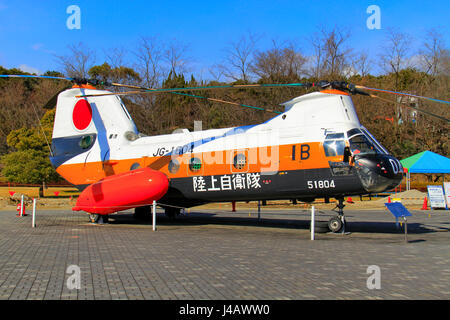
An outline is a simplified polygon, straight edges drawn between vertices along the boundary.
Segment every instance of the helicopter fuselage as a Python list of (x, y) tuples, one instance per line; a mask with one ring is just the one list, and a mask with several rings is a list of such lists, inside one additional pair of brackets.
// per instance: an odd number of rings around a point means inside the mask
[[(57, 113), (55, 124), (52, 148), (53, 152), (52, 163), (64, 178), (81, 189), (104, 178), (145, 167), (165, 173), (169, 181), (168, 191), (159, 202), (184, 207), (188, 207), (208, 202), (289, 199), (308, 201), (318, 198), (332, 198), (381, 192), (396, 187), (402, 179), (403, 169), (399, 161), (389, 154), (383, 146), (360, 124), (350, 96), (334, 89), (301, 96), (284, 103), (285, 112), (261, 124), (199, 131), (178, 130), (172, 134), (156, 136), (141, 136), (121, 100), (117, 96), (87, 99), (92, 111), (91, 121), (85, 128), (73, 130), (73, 134), (60, 133), (67, 130), (61, 124), (71, 121), (77, 125), (89, 122), (74, 116), (76, 107), (67, 108), (72, 112)], [(66, 94), (65, 98), (72, 98), (80, 90)]]

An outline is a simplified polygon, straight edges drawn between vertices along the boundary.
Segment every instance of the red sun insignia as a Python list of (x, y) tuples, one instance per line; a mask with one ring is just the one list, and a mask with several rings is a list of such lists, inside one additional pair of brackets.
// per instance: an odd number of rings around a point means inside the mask
[(92, 117), (92, 110), (90, 104), (85, 100), (79, 100), (75, 105), (73, 111), (72, 117), (73, 119), (73, 123), (76, 128), (81, 131), (86, 129), (89, 125), (91, 123)]

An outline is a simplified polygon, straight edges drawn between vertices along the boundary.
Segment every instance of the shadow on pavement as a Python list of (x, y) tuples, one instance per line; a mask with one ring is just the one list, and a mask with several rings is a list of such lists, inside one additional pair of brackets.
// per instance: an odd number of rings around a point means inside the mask
[[(281, 219), (262, 217), (259, 221), (255, 215), (251, 217), (235, 216), (220, 216), (215, 213), (193, 212), (187, 215), (182, 215), (172, 219), (167, 217), (161, 213), (157, 213), (157, 226), (192, 226), (215, 225), (263, 227), (275, 228), (298, 229), (304, 229), (308, 230), (311, 222), (307, 219), (285, 219)], [(373, 221), (365, 221), (353, 222), (347, 220), (346, 228), (346, 232), (357, 233), (371, 233), (394, 234), (399, 234), (404, 232), (403, 226), (397, 226), (395, 222)], [(136, 220), (131, 213), (118, 213), (120, 214), (110, 216), (109, 223), (113, 225), (152, 225), (151, 215), (147, 220)], [(438, 230), (429, 228), (425, 225), (420, 223), (408, 223), (408, 234), (422, 234), (436, 232)], [(448, 228), (439, 227), (439, 231), (449, 231)], [(322, 216), (318, 221), (326, 222)]]

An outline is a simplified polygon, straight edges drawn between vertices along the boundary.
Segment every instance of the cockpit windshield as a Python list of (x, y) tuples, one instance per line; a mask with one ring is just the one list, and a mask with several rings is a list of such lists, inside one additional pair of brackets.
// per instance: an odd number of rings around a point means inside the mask
[[(355, 128), (347, 131), (346, 137), (341, 133), (332, 132), (327, 134), (324, 140), (323, 145), (326, 157), (333, 157), (345, 155), (345, 149), (346, 145), (350, 146), (351, 154), (389, 154), (386, 149), (382, 147), (380, 143), (363, 127), (359, 128)], [(347, 143), (345, 138), (349, 139)]]
[(383, 147), (380, 142), (379, 143), (376, 139), (366, 128), (362, 127), (362, 130), (365, 135), (378, 147), (378, 149), (382, 151), (382, 153), (389, 154), (389, 153), (386, 148)]
[(372, 138), (365, 130), (363, 131), (359, 129), (355, 128), (348, 131), (347, 135), (349, 139), (350, 147), (352, 154), (368, 154), (387, 153), (384, 148), (383, 148), (375, 141)]
[(353, 155), (354, 154), (374, 154), (379, 153), (375, 146), (364, 136), (364, 135), (360, 134), (349, 139), (350, 145), (350, 149)]

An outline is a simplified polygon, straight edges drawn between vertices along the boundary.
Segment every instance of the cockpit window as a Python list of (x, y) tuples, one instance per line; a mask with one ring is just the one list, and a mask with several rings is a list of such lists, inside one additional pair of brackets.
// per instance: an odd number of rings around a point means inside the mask
[(117, 96), (116, 97), (120, 104), (125, 114), (130, 121), (131, 119), (131, 118), (126, 108), (121, 99)]
[(326, 136), (326, 140), (333, 139), (342, 139), (344, 138), (344, 134), (342, 133), (333, 133), (331, 134), (327, 134)]
[(381, 144), (381, 143), (376, 140), (374, 136), (370, 134), (370, 133), (367, 129), (363, 128), (362, 129), (362, 130), (367, 137), (371, 140), (373, 144), (379, 148), (377, 149), (382, 151), (382, 153), (389, 154), (389, 153)]
[(347, 137), (350, 138), (355, 135), (358, 134), (362, 133), (361, 132), (361, 131), (362, 130), (358, 129), (354, 128), (356, 129), (352, 129), (347, 132)]
[(329, 157), (339, 156), (344, 154), (344, 150), (345, 144), (344, 137), (345, 139), (344, 133), (338, 133), (332, 132), (334, 133), (330, 133), (326, 134), (325, 140), (323, 144), (323, 146), (326, 156)]
[(354, 154), (373, 154), (380, 153), (380, 151), (370, 142), (368, 138), (361, 134), (359, 134), (349, 139), (350, 145), (350, 149), (353, 155)]
[(346, 132), (350, 142), (350, 148), (353, 154), (358, 153), (371, 153), (390, 154), (363, 126), (361, 129), (357, 128), (352, 129)]
[(327, 157), (335, 156), (339, 156), (344, 154), (344, 150), (345, 144), (344, 140), (325, 140), (323, 145), (325, 153)]

